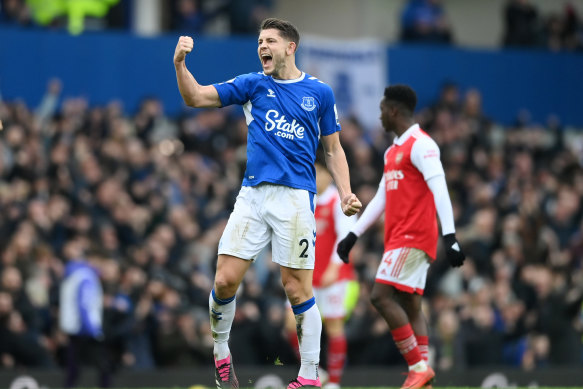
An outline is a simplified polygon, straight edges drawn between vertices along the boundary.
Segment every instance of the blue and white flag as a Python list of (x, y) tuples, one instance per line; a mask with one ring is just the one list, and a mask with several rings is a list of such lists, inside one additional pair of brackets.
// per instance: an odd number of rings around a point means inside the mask
[(302, 39), (298, 53), (298, 60), (300, 69), (320, 79), (332, 87), (336, 100), (339, 117), (355, 116), (367, 130), (380, 127), (379, 115), (380, 117), (379, 105), (388, 82), (387, 46), (380, 41), (370, 39), (350, 40), (339, 40), (308, 36)]

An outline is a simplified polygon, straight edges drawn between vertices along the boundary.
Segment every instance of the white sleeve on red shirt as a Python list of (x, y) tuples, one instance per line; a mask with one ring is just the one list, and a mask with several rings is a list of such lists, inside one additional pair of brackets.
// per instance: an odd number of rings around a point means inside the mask
[(334, 215), (335, 231), (338, 238), (335, 243), (334, 249), (331, 261), (335, 263), (342, 264), (344, 263), (337, 254), (336, 249), (338, 242), (342, 239), (349, 233), (351, 229), (357, 222), (357, 216), (347, 216), (343, 213), (341, 205), (341, 201), (339, 198), (334, 209)]
[(455, 233), (453, 210), (447, 187), (447, 186), (444, 174), (443, 175), (435, 176), (426, 181), (429, 188), (433, 194), (437, 212), (441, 224), (442, 234), (445, 235), (451, 233)]
[(379, 184), (379, 187), (376, 194), (366, 208), (361, 216), (352, 228), (351, 230), (355, 235), (359, 236), (367, 230), (371, 225), (375, 223), (378, 218), (383, 214), (385, 207), (386, 196), (385, 183), (385, 176), (383, 175)]
[(440, 151), (438, 146), (433, 139), (427, 136), (420, 136), (414, 143), (411, 150), (411, 154), (410, 158), (413, 165), (423, 174), (425, 181), (427, 181), (431, 178), (440, 175), (445, 175), (440, 159)]
[(443, 235), (455, 232), (453, 213), (451, 202), (447, 188), (444, 171), (440, 158), (440, 151), (438, 146), (433, 139), (427, 136), (422, 136), (416, 140), (411, 150), (411, 161), (416, 168), (422, 173), (427, 184), (433, 195), (437, 211), (440, 221)]

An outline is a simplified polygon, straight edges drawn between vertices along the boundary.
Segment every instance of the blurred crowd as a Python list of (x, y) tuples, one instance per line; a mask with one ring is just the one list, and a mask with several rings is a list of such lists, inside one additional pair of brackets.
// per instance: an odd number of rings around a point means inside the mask
[(504, 22), (505, 30), (503, 41), (504, 47), (516, 47), (543, 48), (553, 51), (583, 51), (583, 22), (574, 5), (567, 1), (563, 7), (563, 11), (546, 14), (540, 14), (539, 10), (528, 0), (508, 0), (504, 10)]
[[(240, 108), (184, 111), (178, 118), (168, 118), (157, 98), (146, 98), (133, 117), (115, 100), (104, 106), (91, 106), (82, 98), (62, 98), (60, 81), (52, 80), (39, 107), (29, 107), (18, 101), (0, 102), (0, 250), (0, 366), (62, 367), (67, 338), (58, 327), (59, 288), (67, 261), (81, 257), (99, 270), (104, 290), (104, 345), (114, 366), (128, 370), (209, 364), (213, 348), (208, 316), (208, 298), (214, 274), (217, 244), (239, 189), (245, 164), (246, 124)], [(482, 111), (479, 90), (460, 91), (456, 84), (447, 83), (434, 105), (418, 112), (418, 121), (440, 145), (460, 239), (468, 258), (462, 269), (451, 270), (440, 252), (429, 274), (424, 308), (431, 323), (430, 346), (431, 362), (438, 370), (503, 364), (527, 370), (554, 365), (583, 364), (583, 145), (568, 139), (557, 117), (542, 125), (532, 124), (524, 111), (513, 126), (503, 128), (491, 122)], [(231, 349), (243, 364), (296, 363), (294, 354), (284, 330), (285, 298), (278, 271), (266, 249), (249, 271), (237, 295), (237, 312), (231, 335)], [(399, 365), (403, 362), (386, 325), (373, 308), (368, 298), (382, 250), (382, 220), (355, 245), (354, 260), (360, 285), (360, 300), (347, 323), (348, 365)], [(382, 156), (393, 137), (380, 129), (365, 131), (354, 118), (343, 118), (341, 138), (349, 161), (353, 189), (365, 205), (373, 198), (382, 174)]]
[[(0, 24), (34, 26), (56, 29), (68, 28), (72, 33), (78, 33), (85, 29), (92, 30), (115, 29), (132, 30), (132, 18), (137, 2), (129, 0), (94, 0), (88, 6), (72, 2), (68, 5), (60, 0), (0, 0)], [(161, 31), (173, 31), (185, 34), (207, 35), (255, 35), (262, 20), (271, 15), (276, 7), (277, 0), (169, 0), (160, 2)], [(507, 0), (500, 12), (504, 31), (501, 43), (503, 47), (516, 47), (541, 48), (553, 51), (583, 51), (583, 21), (575, 6), (566, 0), (561, 11), (541, 13), (531, 0)], [(400, 29), (399, 40), (406, 42), (416, 42), (432, 44), (455, 44), (455, 28), (447, 11), (447, 3), (442, 0), (402, 0), (402, 8), (399, 17)], [(71, 18), (79, 19), (72, 22)], [(54, 2), (49, 7), (48, 2)]]
[[(503, 20), (504, 35), (501, 43), (503, 47), (521, 48), (537, 48), (555, 51), (583, 52), (583, 22), (574, 5), (570, 1), (565, 1), (563, 8), (560, 12), (540, 13), (537, 7), (529, 0), (507, 0), (501, 13)], [(455, 42), (454, 29), (448, 17), (447, 8), (442, 0), (408, 0), (403, 8), (401, 16), (401, 40), (405, 42), (417, 42), (429, 44), (450, 44)]]
[[(132, 19), (137, 7), (145, 5), (133, 0), (93, 0), (89, 2), (70, 2), (59, 0), (0, 0), (0, 23), (25, 26), (58, 29), (68, 28), (70, 32), (79, 33), (84, 29), (89, 30), (119, 29), (130, 30), (133, 24)], [(251, 34), (255, 35), (262, 20), (270, 16), (275, 0), (160, 0), (157, 5), (151, 1), (148, 5), (152, 6), (159, 15), (162, 31), (175, 31), (198, 35), (202, 34), (219, 35), (238, 34), (242, 35)], [(81, 26), (79, 31), (72, 30), (71, 21), (74, 17)]]

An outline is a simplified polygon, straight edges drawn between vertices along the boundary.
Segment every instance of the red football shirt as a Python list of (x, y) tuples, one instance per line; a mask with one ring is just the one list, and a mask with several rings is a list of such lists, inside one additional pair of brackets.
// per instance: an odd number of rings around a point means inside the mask
[(440, 159), (439, 147), (418, 125), (414, 125), (398, 138), (387, 150), (384, 157), (385, 213), (385, 252), (393, 249), (405, 247), (415, 248), (425, 251), (433, 260), (436, 256), (438, 231), (435, 202), (431, 191), (426, 183), (427, 179), (439, 174), (444, 174)]
[(342, 263), (339, 271), (338, 281), (350, 279), (354, 279), (354, 271), (351, 263), (347, 264), (343, 263), (336, 253), (336, 249), (339, 239), (343, 238), (353, 225), (356, 218), (344, 215), (341, 209), (340, 200), (335, 186), (331, 186), (318, 196), (315, 212), (316, 230), (315, 265), (313, 275), (313, 286), (320, 287), (320, 281), (323, 274), (331, 261)]

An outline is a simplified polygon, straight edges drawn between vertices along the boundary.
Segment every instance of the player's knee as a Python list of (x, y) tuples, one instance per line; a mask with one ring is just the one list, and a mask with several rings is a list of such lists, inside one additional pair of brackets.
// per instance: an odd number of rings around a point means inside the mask
[(378, 308), (382, 303), (383, 298), (377, 294), (371, 294), (370, 297), (370, 301), (375, 308)]
[(299, 286), (297, 283), (289, 282), (284, 285), (285, 292), (292, 305), (300, 303), (302, 301), (298, 301), (301, 299)]
[(238, 285), (227, 277), (221, 274), (217, 273), (214, 284), (215, 293), (221, 298), (227, 298), (233, 296), (236, 291)]
[(384, 307), (393, 303), (392, 298), (381, 293), (376, 293), (373, 291), (370, 296), (370, 300), (373, 306), (378, 309)]
[(284, 284), (284, 288), (287, 296), (289, 300), (292, 305), (296, 305), (302, 303), (311, 298), (311, 293), (303, 289), (301, 283), (291, 281)]

